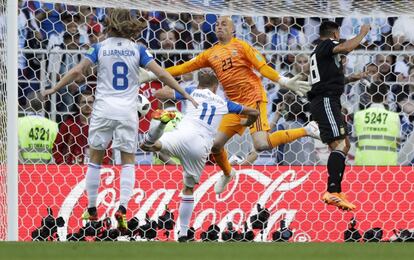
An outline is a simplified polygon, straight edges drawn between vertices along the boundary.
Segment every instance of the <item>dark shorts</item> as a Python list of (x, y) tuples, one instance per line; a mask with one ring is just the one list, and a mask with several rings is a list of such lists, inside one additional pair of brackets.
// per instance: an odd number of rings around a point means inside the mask
[(313, 98), (310, 104), (310, 109), (312, 116), (312, 120), (314, 120), (318, 123), (320, 132), (321, 141), (328, 144), (336, 140), (344, 139), (347, 135), (347, 131), (345, 119), (343, 113), (342, 115), (340, 97), (323, 97), (319, 96), (314, 98)]

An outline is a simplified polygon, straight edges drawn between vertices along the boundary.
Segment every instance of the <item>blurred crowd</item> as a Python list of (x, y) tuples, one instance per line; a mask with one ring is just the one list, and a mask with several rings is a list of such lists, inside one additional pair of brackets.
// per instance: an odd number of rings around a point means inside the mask
[[(34, 92), (52, 85), (63, 75), (80, 61), (84, 52), (92, 45), (105, 38), (104, 19), (109, 9), (25, 0), (19, 0), (18, 45), (21, 51), (18, 58), (19, 102), (21, 117), (33, 112), (48, 117), (59, 124), (57, 136), (53, 144), (53, 163), (84, 163), (87, 152), (87, 141), (88, 119), (92, 111), (93, 93), (96, 86), (96, 77), (92, 76), (63, 88), (51, 101), (43, 102), (41, 109), (33, 109), (31, 99), (40, 97)], [(366, 17), (353, 15), (334, 19), (341, 27), (341, 38), (345, 40), (354, 37), (362, 24), (369, 23), (373, 27), (357, 51), (341, 58), (347, 82), (342, 101), (354, 151), (357, 141), (354, 122), (354, 114), (371, 106), (373, 93), (370, 89), (373, 85), (381, 86), (385, 109), (399, 114), (400, 128), (396, 153), (404, 151), (404, 158), (398, 162), (411, 165), (414, 155), (409, 154), (407, 144), (413, 142), (412, 137), (414, 113), (414, 17)], [(318, 40), (320, 18), (270, 17), (257, 16), (253, 17), (234, 15), (235, 36), (248, 42), (265, 55), (269, 64), (285, 76), (300, 74), (306, 81), (310, 71), (309, 55)], [(168, 13), (131, 10), (132, 14), (142, 21), (143, 30), (135, 39), (149, 48), (160, 65), (167, 67), (179, 64), (216, 43), (214, 26), (217, 16), (213, 14)], [(247, 164), (252, 163), (270, 165), (303, 165), (326, 164), (329, 148), (317, 140), (303, 138), (271, 152), (256, 154), (252, 147), (250, 138), (248, 134), (236, 138), (227, 146), (234, 164)], [(299, 98), (270, 81), (262, 79), (268, 95), (268, 115), (272, 131), (302, 126), (309, 122), (308, 102), (306, 98)], [(153, 107), (160, 105), (151, 97), (154, 90), (161, 87), (160, 83), (155, 82), (142, 87), (142, 93), (153, 102)], [(184, 87), (198, 83), (196, 77), (190, 73), (178, 79)], [(5, 13), (0, 9), (0, 47), (4, 47)], [(116, 151), (108, 151), (106, 164), (116, 163)], [(148, 155), (137, 151), (137, 161)], [(148, 123), (142, 122), (141, 132), (147, 131)], [(351, 151), (348, 160), (353, 163), (355, 153)]]

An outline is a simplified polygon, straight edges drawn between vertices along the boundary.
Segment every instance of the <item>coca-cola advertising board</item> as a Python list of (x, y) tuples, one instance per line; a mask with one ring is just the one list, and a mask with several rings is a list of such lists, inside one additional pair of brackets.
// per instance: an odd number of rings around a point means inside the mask
[[(232, 221), (238, 229), (242, 229), (242, 223), (257, 213), (257, 204), (264, 206), (271, 212), (267, 227), (262, 234), (257, 231), (255, 241), (271, 241), (271, 234), (279, 228), (280, 222), (283, 218), (293, 231), (292, 241), (343, 241), (343, 235), (351, 218), (355, 217), (357, 221), (357, 228), (362, 232), (374, 227), (381, 227), (384, 231), (384, 239), (390, 238), (393, 234), (393, 230), (414, 228), (414, 170), (409, 167), (348, 167), (345, 174), (343, 188), (350, 200), (358, 206), (354, 212), (344, 212), (332, 206), (325, 205), (320, 198), (326, 188), (327, 173), (325, 166), (293, 167), (259, 166), (237, 169), (237, 176), (223, 195), (217, 197), (214, 191), (214, 185), (221, 173), (218, 167), (206, 166), (200, 182), (195, 191), (195, 205), (191, 225), (196, 229), (196, 237), (212, 223), (217, 223), (222, 231), (228, 222)], [(59, 240), (65, 240), (68, 233), (77, 231), (83, 225), (80, 217), (87, 205), (87, 199), (85, 191), (85, 180), (86, 166), (24, 165), (19, 166), (19, 240), (31, 240), (30, 232), (40, 225), (42, 216), (45, 216), (47, 207), (51, 207), (56, 215), (62, 216), (67, 224), (58, 230)], [(137, 166), (135, 187), (133, 195), (128, 206), (128, 219), (137, 216), (142, 224), (147, 213), (154, 221), (163, 213), (166, 205), (173, 211), (177, 222), (178, 210), (182, 185), (181, 166)], [(121, 168), (115, 165), (101, 168), (101, 185), (98, 197), (98, 212), (100, 217), (113, 216), (119, 204), (119, 175)]]

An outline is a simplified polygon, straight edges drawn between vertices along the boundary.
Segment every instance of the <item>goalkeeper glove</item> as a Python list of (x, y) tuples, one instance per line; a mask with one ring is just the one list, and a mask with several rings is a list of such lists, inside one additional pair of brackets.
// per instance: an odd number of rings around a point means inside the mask
[(305, 81), (301, 81), (299, 80), (300, 76), (299, 74), (291, 78), (283, 77), (283, 76), (280, 78), (278, 82), (281, 86), (286, 88), (292, 91), (298, 95), (302, 97), (306, 95), (307, 92), (311, 90), (311, 87), (309, 82)]
[(142, 68), (139, 68), (139, 84), (143, 84), (157, 79), (157, 76), (152, 72), (146, 70)]

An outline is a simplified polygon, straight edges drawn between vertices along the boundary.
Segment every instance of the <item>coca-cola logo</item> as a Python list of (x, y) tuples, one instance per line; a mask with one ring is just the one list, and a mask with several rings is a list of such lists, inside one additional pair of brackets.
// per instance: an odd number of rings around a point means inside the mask
[[(196, 237), (211, 224), (219, 224), (223, 232), (226, 222), (232, 220), (240, 231), (241, 223), (257, 212), (257, 202), (269, 209), (270, 215), (263, 239), (267, 241), (271, 237), (269, 233), (279, 229), (282, 217), (294, 234), (290, 241), (308, 241), (333, 242), (343, 241), (343, 236), (351, 218), (356, 217), (358, 229), (364, 231), (374, 227), (381, 227), (384, 231), (384, 239), (390, 239), (394, 234), (393, 230), (408, 229), (413, 227), (414, 198), (414, 172), (412, 167), (348, 167), (342, 186), (349, 198), (357, 207), (356, 212), (344, 212), (323, 203), (320, 198), (326, 187), (326, 166), (256, 166), (252, 169), (240, 169), (236, 179), (230, 184), (226, 193), (219, 197), (215, 195), (213, 187), (219, 176), (216, 166), (206, 166), (195, 194), (196, 204), (191, 225), (197, 228)], [(65, 240), (67, 232), (77, 232), (82, 224), (80, 217), (87, 205), (84, 180), (87, 169), (86, 165), (19, 165), (19, 240), (31, 240), (31, 232), (38, 227), (46, 213), (48, 207), (52, 208), (54, 213), (64, 217), (68, 226), (58, 230), (60, 239)], [(182, 186), (182, 167), (172, 166), (141, 165), (136, 167), (136, 184), (133, 196), (128, 206), (128, 219), (136, 215), (142, 220), (147, 212), (154, 221), (163, 211), (166, 204), (177, 218), (180, 201), (179, 193)], [(98, 212), (101, 217), (112, 216), (118, 206), (120, 166), (111, 166), (102, 170)], [(160, 240), (167, 239), (161, 230), (158, 235)], [(260, 232), (256, 240), (262, 240)], [(0, 234), (5, 232), (0, 228)]]
[[(242, 226), (242, 222), (249, 219), (253, 215), (257, 213), (256, 205), (259, 204), (266, 207), (271, 213), (269, 218), (267, 227), (260, 236), (255, 237), (256, 241), (267, 240), (270, 231), (276, 229), (275, 225), (284, 217), (287, 226), (294, 220), (297, 209), (285, 208), (277, 207), (287, 192), (292, 191), (306, 181), (311, 171), (303, 173), (300, 177), (295, 170), (288, 170), (278, 175), (273, 179), (259, 171), (252, 169), (244, 169), (237, 171), (235, 180), (228, 186), (228, 191), (220, 196), (215, 195), (213, 187), (222, 172), (212, 174), (196, 188), (194, 195), (195, 201), (192, 226), (197, 230), (205, 226), (205, 222), (216, 223), (223, 231), (227, 222), (232, 221), (236, 229)], [(130, 209), (139, 209), (133, 214), (141, 221), (145, 221), (145, 215), (151, 211), (150, 219), (156, 219), (164, 212), (164, 205), (168, 205), (174, 200), (178, 201), (180, 194), (179, 190), (166, 187), (160, 187), (150, 193), (142, 188), (135, 188), (130, 203)], [(117, 193), (114, 184), (116, 174), (113, 168), (103, 168), (101, 171), (101, 184), (104, 188), (98, 195), (97, 203), (102, 217), (109, 216), (114, 220), (114, 214), (119, 204)], [(72, 216), (73, 209), (77, 206), (79, 201), (84, 194), (85, 190), (85, 179), (83, 179), (72, 189), (63, 202), (60, 208), (59, 215), (63, 217), (68, 224), (70, 218), (80, 216)], [(256, 201), (249, 201), (250, 205), (248, 209), (243, 210), (235, 198), (235, 194), (242, 189), (240, 180), (248, 178), (250, 183), (262, 186), (261, 191)], [(67, 225), (58, 230), (58, 234), (61, 241), (66, 240), (67, 230)], [(227, 207), (223, 209), (216, 209), (214, 205), (218, 203), (228, 203)], [(211, 207), (196, 207), (201, 203), (209, 204)], [(179, 219), (177, 218), (176, 227), (179, 227)]]

